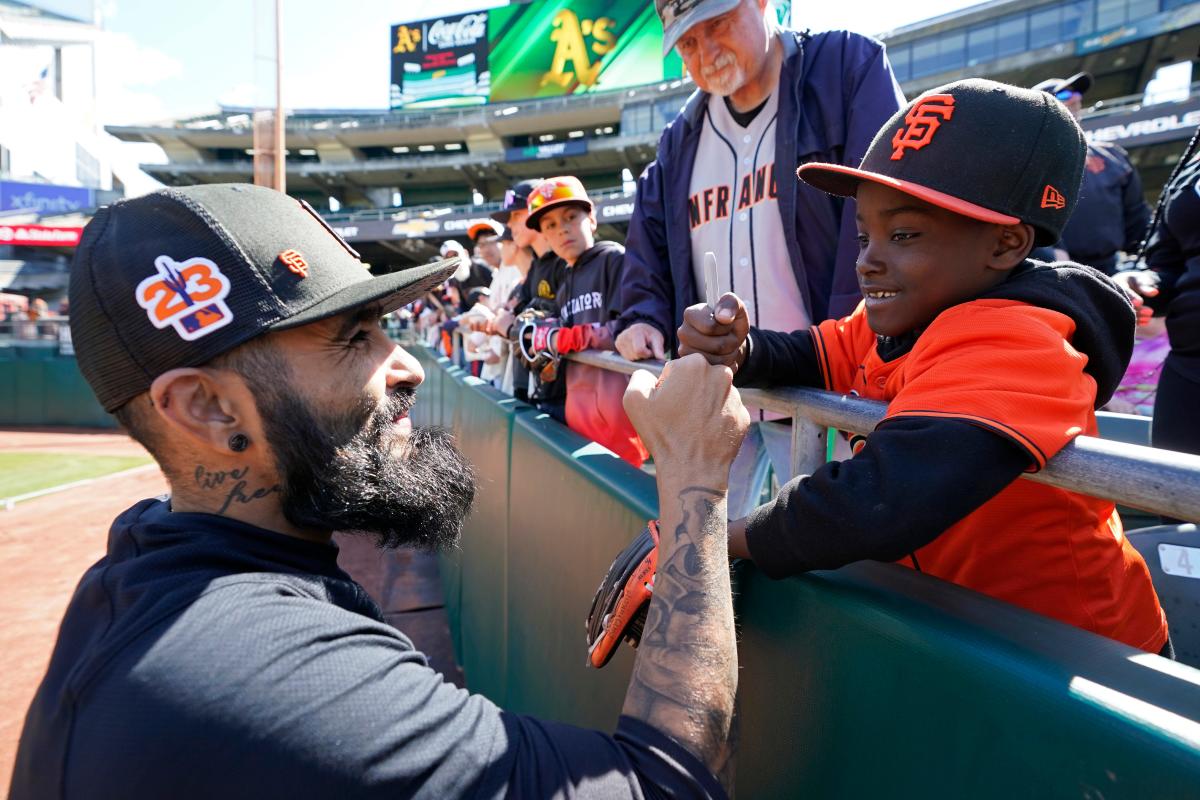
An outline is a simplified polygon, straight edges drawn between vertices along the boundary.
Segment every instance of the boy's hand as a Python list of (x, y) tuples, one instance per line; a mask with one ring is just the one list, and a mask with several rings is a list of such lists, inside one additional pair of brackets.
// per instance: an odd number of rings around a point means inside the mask
[(749, 321), (745, 305), (735, 294), (726, 293), (719, 300), (715, 310), (704, 304), (698, 304), (685, 309), (683, 323), (678, 330), (679, 354), (700, 353), (711, 363), (727, 366), (735, 372), (744, 363), (748, 350)]
[(635, 361), (652, 358), (662, 361), (666, 360), (664, 347), (665, 343), (663, 333), (651, 324), (639, 322), (631, 325), (619, 334), (616, 339), (615, 346), (621, 356), (630, 361)]
[(732, 383), (732, 372), (726, 368), (707, 364), (700, 356), (691, 355), (668, 362), (657, 382), (650, 372), (642, 370), (634, 372), (624, 396), (624, 408), (632, 423), (656, 461), (660, 484), (665, 480), (723, 488), (727, 486), (729, 469), (749, 425), (749, 415)]
[(1153, 314), (1153, 310), (1144, 304), (1143, 297), (1156, 297), (1159, 293), (1158, 285), (1160, 279), (1158, 274), (1151, 270), (1138, 270), (1117, 273), (1113, 278), (1126, 293), (1134, 306), (1138, 316), (1138, 325), (1144, 325), (1148, 324)]

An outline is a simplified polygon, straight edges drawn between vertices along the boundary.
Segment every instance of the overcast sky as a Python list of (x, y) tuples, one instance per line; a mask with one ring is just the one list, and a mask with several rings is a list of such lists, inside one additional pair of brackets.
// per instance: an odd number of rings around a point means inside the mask
[[(269, 11), (271, 0), (207, 0), (203, 3), (180, 0), (96, 0), (108, 38), (99, 55), (101, 116), (107, 124), (157, 121), (212, 112), (219, 105), (253, 105), (256, 85), (270, 88), (270, 64), (259, 62), (256, 84), (255, 37), (255, 5)], [(342, 0), (336, 4), (319, 0), (283, 0), (284, 102), (290, 108), (385, 108), (388, 102), (390, 25), (430, 17), (430, 8), (447, 15), (505, 4), (494, 0)], [(818, 30), (839, 27), (874, 34), (974, 4), (963, 0), (920, 0), (902, 4), (889, 0), (857, 0), (821, 3), (804, 0), (794, 3), (794, 26)], [(82, 18), (92, 18), (92, 0), (33, 0), (34, 4)], [(268, 45), (273, 34), (269, 18), (257, 27)]]

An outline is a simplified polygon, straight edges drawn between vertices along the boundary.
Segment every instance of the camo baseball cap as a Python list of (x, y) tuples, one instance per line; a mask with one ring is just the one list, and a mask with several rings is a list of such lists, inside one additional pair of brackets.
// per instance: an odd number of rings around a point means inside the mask
[(1047, 93), (981, 79), (970, 79), (947, 84), (924, 93), (895, 114), (877, 134), (858, 168), (828, 163), (806, 163), (796, 172), (803, 181), (830, 194), (852, 198), (863, 181), (876, 182), (966, 217), (998, 224), (1026, 223), (1034, 227), (1037, 246), (1054, 245), (1077, 203), (1087, 148), (1083, 132), (1066, 108)]
[(385, 313), (412, 301), (447, 278), (457, 266), (457, 258), (377, 277), (372, 276), (358, 254), (307, 203), (267, 188), (243, 184), (218, 184), (166, 189), (101, 208), (85, 228), (72, 263), (69, 290), (71, 332), (79, 367), (105, 410), (111, 412), (149, 388), (155, 377), (173, 368), (199, 366), (257, 336), (322, 320), (370, 304), (379, 303)]
[(743, 0), (655, 0), (655, 6), (663, 27), (663, 55), (668, 54), (682, 36), (696, 24), (729, 12), (738, 6)]

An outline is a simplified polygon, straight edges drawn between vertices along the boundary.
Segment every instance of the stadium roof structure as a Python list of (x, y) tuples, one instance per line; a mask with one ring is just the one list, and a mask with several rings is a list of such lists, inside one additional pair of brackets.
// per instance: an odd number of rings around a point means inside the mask
[[(423, 260), (441, 240), (486, 211), (516, 179), (573, 173), (604, 198), (598, 209), (606, 215), (600, 222), (618, 226), (602, 232), (617, 237), (633, 205), (616, 187), (652, 160), (660, 133), (695, 88), (686, 78), (615, 91), (436, 110), (296, 109), (288, 112), (286, 132), (288, 191), (326, 209), (334, 197), (343, 212), (329, 216), (357, 246), (378, 240), (389, 249), (380, 259)], [(1159, 66), (1194, 59), (1200, 46), (1200, 3), (1183, 0), (993, 0), (881, 34), (896, 73), (907, 96), (959, 78), (979, 75), (1028, 87), (1045, 78), (1087, 70), (1096, 76), (1083, 126), (1097, 137), (1126, 145), (1142, 172), (1148, 194), (1155, 193), (1186, 138), (1200, 120), (1200, 99), (1152, 106), (1141, 94)], [(147, 173), (169, 185), (251, 180), (253, 109), (226, 107), (215, 113), (158, 124), (111, 126), (107, 130), (122, 140), (160, 144), (169, 163), (143, 165)]]

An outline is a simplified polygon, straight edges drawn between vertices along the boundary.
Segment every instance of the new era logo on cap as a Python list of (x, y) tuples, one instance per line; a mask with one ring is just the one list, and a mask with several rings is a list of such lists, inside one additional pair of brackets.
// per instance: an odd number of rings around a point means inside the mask
[(1067, 201), (1065, 196), (1051, 185), (1047, 184), (1044, 189), (1042, 194), (1041, 205), (1042, 208), (1051, 208), (1060, 210), (1066, 207)]
[(903, 156), (906, 148), (918, 150), (931, 143), (933, 137), (943, 122), (952, 119), (955, 100), (953, 96), (944, 94), (926, 96), (915, 104), (905, 117), (906, 126), (895, 133), (892, 140), (893, 151), (891, 160), (900, 160)]

